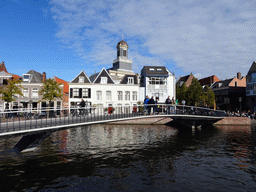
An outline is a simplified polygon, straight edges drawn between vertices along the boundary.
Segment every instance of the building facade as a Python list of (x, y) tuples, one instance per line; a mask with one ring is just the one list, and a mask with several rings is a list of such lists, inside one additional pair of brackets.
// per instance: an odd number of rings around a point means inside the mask
[(116, 45), (117, 51), (117, 58), (113, 62), (113, 67), (109, 69), (104, 68), (99, 72), (92, 75), (89, 78), (85, 72), (86, 71), (81, 71), (69, 84), (70, 91), (69, 96), (69, 107), (76, 107), (80, 103), (82, 98), (88, 106), (96, 107), (96, 112), (101, 113), (111, 110), (117, 110), (118, 113), (127, 112), (132, 112), (133, 106), (135, 107), (139, 100), (139, 92), (140, 88), (139, 83), (139, 77), (132, 70), (132, 60), (128, 58), (128, 44), (122, 40)]
[[(212, 84), (212, 86), (210, 87), (213, 91), (215, 95), (216, 105), (217, 109), (236, 111), (240, 110), (240, 104), (241, 104), (242, 111), (246, 109), (245, 105), (246, 101), (246, 77), (241, 77), (241, 73), (237, 73), (237, 76), (233, 78), (219, 81)], [(241, 98), (241, 103), (240, 103), (239, 98)]]
[(253, 62), (247, 74), (246, 79), (246, 92), (247, 102), (247, 106), (252, 112), (256, 112), (256, 61), (253, 61)]
[(141, 71), (141, 78), (140, 85), (145, 88), (144, 95), (144, 99), (146, 97), (145, 96), (154, 97), (154, 99), (159, 98), (159, 102), (160, 102), (164, 103), (168, 96), (176, 98), (175, 75), (166, 68), (167, 67), (159, 66), (144, 66), (142, 70)]

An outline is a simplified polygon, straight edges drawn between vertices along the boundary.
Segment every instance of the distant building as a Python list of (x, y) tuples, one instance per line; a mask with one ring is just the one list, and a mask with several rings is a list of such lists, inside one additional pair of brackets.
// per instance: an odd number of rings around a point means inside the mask
[(246, 90), (247, 102), (247, 106), (251, 111), (256, 112), (256, 61), (253, 61), (253, 62), (247, 74), (246, 83)]
[(195, 78), (193, 74), (191, 73), (190, 75), (179, 77), (179, 78), (176, 83), (176, 86), (177, 84), (180, 88), (183, 84), (184, 82), (187, 88), (188, 87), (191, 85), (193, 78)]
[(206, 86), (210, 87), (213, 83), (220, 81), (218, 77), (214, 75), (208, 77), (206, 77), (199, 80), (199, 84), (200, 83), (202, 87)]
[(144, 97), (144, 99), (147, 94), (150, 97), (154, 96), (154, 99), (159, 98), (159, 102), (164, 102), (168, 96), (176, 98), (176, 93), (175, 78), (174, 74), (169, 71), (166, 67), (160, 66), (144, 66), (142, 70), (141, 71), (141, 80), (140, 85), (145, 88)]
[[(2, 86), (6, 86), (8, 84), (8, 80), (11, 80), (16, 79), (16, 80), (20, 78), (19, 76), (14, 74), (8, 73), (8, 72), (4, 63), (4, 60), (1, 64), (0, 62), (0, 87)], [(5, 103), (4, 101), (0, 99), (0, 111), (3, 111), (6, 107), (4, 103)]]
[[(43, 85), (43, 83), (46, 79), (46, 74), (44, 71), (42, 74), (36, 71), (32, 70), (31, 70), (21, 76), (19, 80), (22, 80), (21, 85), (23, 88), (22, 90), (23, 96), (17, 96), (15, 102), (12, 102), (12, 108), (22, 108), (35, 109), (39, 109), (45, 107), (47, 107), (49, 103), (47, 102), (39, 102), (42, 97), (42, 96), (38, 94)], [(62, 100), (57, 100), (52, 102), (51, 107), (58, 108), (56, 107), (60, 108), (62, 104)], [(63, 89), (63, 85), (61, 85), (62, 90)]]
[(240, 106), (239, 100), (240, 96), (242, 100), (241, 106), (243, 111), (245, 109), (246, 97), (246, 77), (241, 77), (241, 73), (239, 72), (238, 72), (236, 77), (229, 79), (214, 82), (210, 87), (213, 91), (215, 95), (216, 105), (217, 109), (228, 110), (235, 111), (240, 109)]

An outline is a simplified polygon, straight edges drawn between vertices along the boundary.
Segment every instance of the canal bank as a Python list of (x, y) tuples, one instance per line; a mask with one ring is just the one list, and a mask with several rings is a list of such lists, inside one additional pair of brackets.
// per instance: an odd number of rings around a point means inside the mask
[[(151, 118), (146, 117), (141, 119), (124, 120), (126, 121), (112, 122), (107, 124), (122, 125), (164, 125), (172, 121), (174, 119), (167, 117), (149, 117)], [(225, 117), (225, 118), (213, 124), (216, 125), (247, 125), (256, 124), (256, 121), (251, 119), (247, 117)]]

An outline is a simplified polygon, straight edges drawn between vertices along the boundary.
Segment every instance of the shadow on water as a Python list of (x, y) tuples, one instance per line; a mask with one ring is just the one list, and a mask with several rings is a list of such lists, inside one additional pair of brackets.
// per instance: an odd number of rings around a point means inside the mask
[[(79, 187), (73, 190), (94, 190), (98, 188), (109, 190), (126, 190), (131, 187), (130, 181), (128, 184), (119, 184), (125, 178), (142, 187), (141, 190), (150, 189), (150, 187), (155, 181), (152, 179), (164, 170), (168, 175), (169, 182), (175, 182), (175, 169), (174, 162), (178, 160), (183, 154), (186, 149), (195, 150), (205, 141), (209, 140), (221, 131), (213, 126), (193, 130), (186, 127), (181, 127), (175, 128), (167, 126), (128, 126), (98, 125), (96, 126), (90, 126), (67, 130), (58, 131), (43, 140), (41, 145), (38, 150), (31, 153), (11, 154), (8, 151), (2, 152), (8, 156), (0, 159), (0, 169), (1, 189), (5, 188), (9, 191), (31, 190), (38, 191), (42, 189), (56, 190), (63, 189), (67, 189), (72, 190), (72, 186)], [(16, 141), (8, 142), (8, 146)]]

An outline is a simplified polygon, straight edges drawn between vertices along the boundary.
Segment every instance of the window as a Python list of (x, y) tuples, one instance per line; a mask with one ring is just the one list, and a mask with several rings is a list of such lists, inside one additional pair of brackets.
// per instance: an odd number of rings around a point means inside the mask
[(123, 100), (123, 92), (122, 91), (118, 91), (118, 100), (121, 101)]
[(159, 71), (159, 72), (163, 70), (159, 68), (156, 70)]
[(82, 91), (82, 97), (85, 98), (90, 98), (90, 89), (86, 88), (83, 88)]
[(128, 84), (134, 84), (134, 77), (128, 77)]
[(97, 100), (101, 101), (102, 99), (102, 91), (98, 91), (96, 92), (97, 98)]
[(150, 71), (154, 71), (154, 68), (149, 68)]
[(79, 76), (79, 83), (84, 83), (84, 76)]
[(24, 74), (23, 77), (23, 81), (25, 82), (29, 82), (30, 80), (30, 74)]
[(137, 99), (137, 92), (135, 91), (133, 91), (133, 100), (136, 101)]
[(29, 89), (28, 88), (24, 88), (23, 91), (23, 97), (29, 97)]
[(33, 88), (32, 91), (32, 97), (34, 98), (38, 98), (38, 89), (37, 88)]
[(101, 84), (107, 84), (107, 77), (101, 77)]
[(73, 94), (74, 98), (79, 98), (79, 89), (78, 88), (74, 88), (73, 90)]
[(112, 98), (111, 91), (106, 91), (106, 100), (112, 100)]
[(130, 98), (130, 93), (131, 92), (127, 91), (125, 93), (125, 100), (128, 100), (129, 102)]
[(126, 57), (126, 50), (123, 50), (123, 56)]
[(235, 82), (235, 87), (237, 87), (237, 82)]

